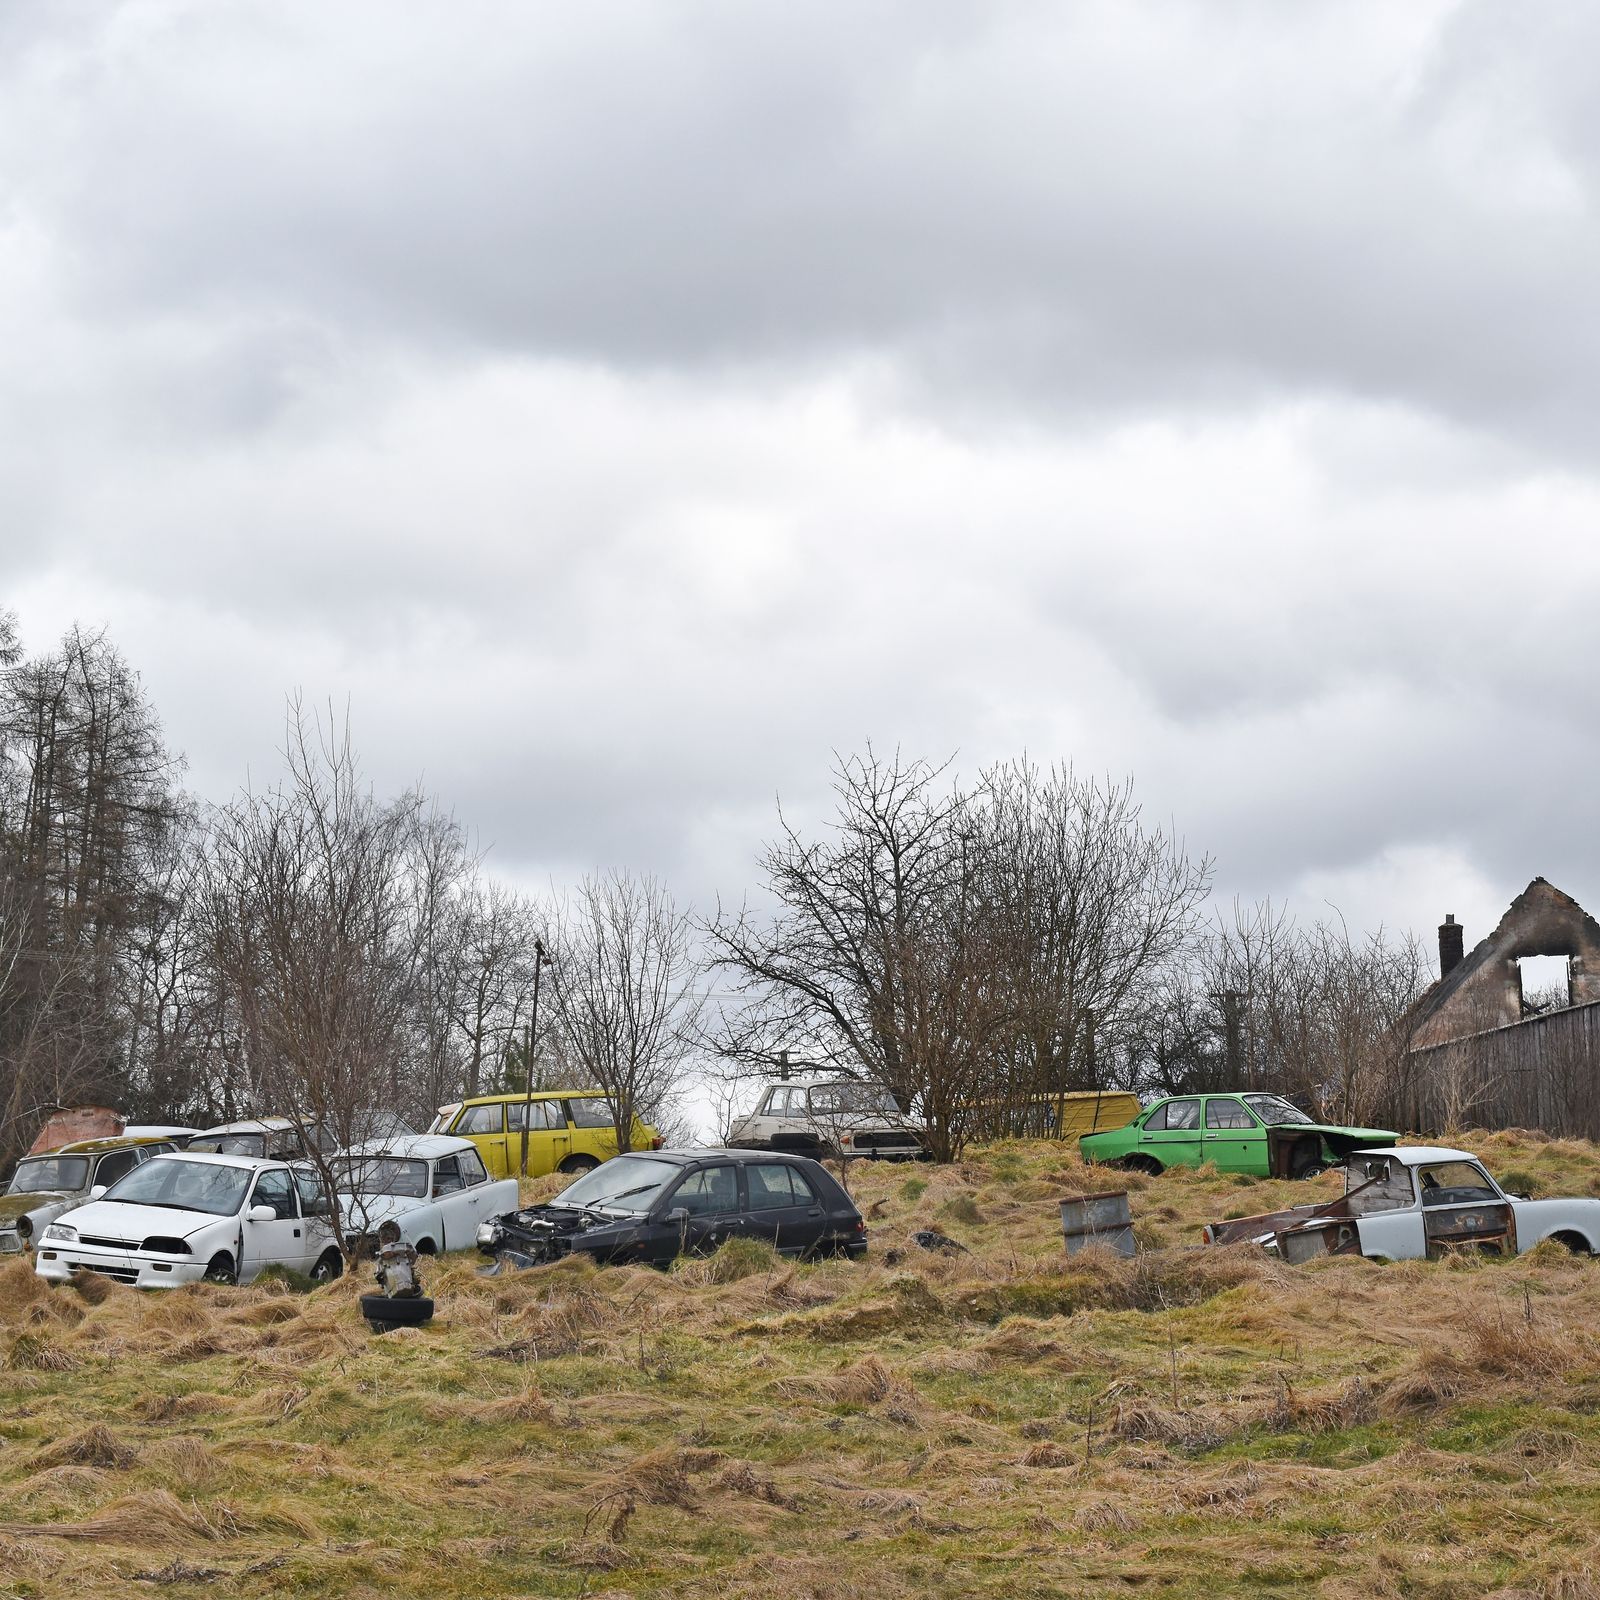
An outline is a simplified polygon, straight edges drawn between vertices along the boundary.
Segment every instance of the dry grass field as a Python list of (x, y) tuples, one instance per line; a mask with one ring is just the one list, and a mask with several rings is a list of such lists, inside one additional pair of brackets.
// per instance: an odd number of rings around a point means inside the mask
[[(306, 1295), (282, 1285), (141, 1295), (102, 1283), (50, 1293), (17, 1261), (0, 1270), (0, 1595), (281, 1595), (817, 1597), (1313, 1595), (1354, 1599), (1600, 1596), (1600, 1265), (1547, 1246), (1523, 1260), (1384, 1265), (1349, 1259), (1291, 1270), (1248, 1252), (1198, 1248), (1199, 1224), (1331, 1192), (1200, 1172), (1132, 1182), (1141, 1256), (1064, 1258), (1056, 1200), (1086, 1187), (1084, 1169), (1059, 1145), (1011, 1144), (979, 1150), (957, 1168), (855, 1167), (850, 1180), (874, 1230), (869, 1261), (796, 1268), (743, 1248), (666, 1273), (562, 1266), (485, 1281), (473, 1256), (450, 1257), (429, 1276), (440, 1314), (427, 1330), (374, 1338), (357, 1316), (353, 1279)], [(1509, 1185), (1538, 1193), (1600, 1193), (1600, 1149), (1501, 1133), (1464, 1137)], [(972, 1253), (945, 1259), (907, 1245), (908, 1232), (930, 1225), (964, 1241)]]

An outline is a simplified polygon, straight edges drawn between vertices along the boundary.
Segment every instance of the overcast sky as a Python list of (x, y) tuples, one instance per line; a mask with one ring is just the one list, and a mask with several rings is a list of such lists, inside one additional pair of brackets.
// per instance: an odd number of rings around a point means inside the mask
[(1218, 857), (1218, 890), (1430, 933), (1448, 909), (1477, 937), (1536, 872), (1600, 908), (1596, 624), (1600, 616), (1600, 10), (1591, 6), (1229, 0), (623, 4), (65, 1), (0, 9), (0, 594), (37, 650), (74, 619), (105, 626), (144, 676), (196, 790), (219, 799), (272, 764), (288, 689), (349, 703), (366, 765), (384, 788), (421, 775), (529, 885), (611, 863), (658, 871), (695, 901), (743, 892), (778, 797), (803, 816), (823, 801), (830, 753), (873, 742), (977, 767), (1016, 752), (1134, 778), (1148, 810)]

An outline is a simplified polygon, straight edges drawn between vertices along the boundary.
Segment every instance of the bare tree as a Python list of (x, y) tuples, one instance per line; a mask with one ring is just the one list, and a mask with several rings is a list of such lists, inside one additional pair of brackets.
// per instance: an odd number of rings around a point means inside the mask
[(736, 1071), (769, 1070), (783, 1052), (886, 1086), (903, 1109), (921, 1105), (936, 1154), (954, 1155), (966, 1136), (968, 1112), (1014, 1004), (1002, 978), (980, 832), (972, 800), (945, 780), (946, 767), (877, 756), (869, 747), (865, 755), (837, 761), (833, 786), (838, 809), (828, 837), (804, 840), (780, 813), (781, 836), (760, 861), (778, 909), (774, 916), (719, 913), (706, 927), (714, 961), (733, 978), (743, 1002), (719, 1017), (718, 1047)]
[(1404, 1049), (1394, 1027), (1426, 981), (1422, 953), (1415, 938), (1352, 934), (1342, 919), (1302, 925), (1269, 901), (1250, 906), (1235, 904), (1193, 948), (1183, 977), (1152, 995), (1138, 1026), (1130, 1063), (1132, 1081), (1174, 1093), (1245, 1088), (1276, 1092), (1341, 1121), (1366, 1119), (1395, 1097)]
[(973, 1131), (1007, 1132), (1040, 1095), (1105, 1084), (1110, 1070), (1096, 1058), (1097, 1039), (1111, 1058), (1140, 1013), (1139, 999), (1186, 949), (1211, 870), (1162, 832), (1145, 827), (1129, 786), (1088, 782), (1021, 761), (992, 768), (969, 793), (946, 781), (944, 767), (879, 757), (870, 750), (835, 766), (837, 814), (828, 838), (806, 841), (788, 823), (761, 861), (779, 910), (774, 917), (718, 915), (708, 930), (716, 958), (739, 986), (746, 1004), (722, 1018), (721, 1051), (740, 1070), (773, 1061), (782, 1048), (883, 1084), (904, 1108), (922, 1109), (935, 1155), (954, 1156)]
[(381, 804), (363, 784), (348, 729), (310, 719), (296, 700), (288, 718), (285, 779), (274, 789), (245, 792), (216, 815), (204, 902), (216, 974), (229, 997), (241, 1062), (248, 1075), (241, 1097), (251, 1112), (283, 1114), (295, 1123), (330, 1201), (339, 1186), (332, 1152), (364, 1134), (363, 1112), (402, 1102), (421, 937), (415, 913), (416, 850), (423, 802), (416, 790)]
[(535, 955), (535, 911), (529, 901), (498, 882), (474, 878), (458, 905), (458, 967), (449, 1010), (459, 1062), (459, 1092), (470, 1097), (485, 1091), (487, 1078), (503, 1079), (507, 1063), (518, 1048), (530, 1009)]
[(1012, 997), (1012, 1025), (994, 1065), (989, 1107), (1004, 1107), (1009, 1100), (1024, 1109), (1038, 1098), (1075, 1089), (1106, 1087), (1115, 1062), (1147, 997), (1185, 957), (1197, 933), (1197, 909), (1209, 889), (1211, 862), (1191, 859), (1180, 841), (1145, 823), (1130, 782), (1084, 780), (1067, 767), (1043, 772), (1026, 758), (992, 767), (983, 776), (979, 817), (996, 941)]
[(699, 973), (689, 914), (679, 911), (659, 880), (615, 871), (584, 878), (576, 890), (552, 907), (546, 939), (551, 959), (548, 975), (552, 1026), (569, 1061), (605, 1093), (613, 1111), (619, 1151), (631, 1150), (635, 1117), (647, 1120), (662, 1115), (687, 1078), (700, 1006), (696, 985)]

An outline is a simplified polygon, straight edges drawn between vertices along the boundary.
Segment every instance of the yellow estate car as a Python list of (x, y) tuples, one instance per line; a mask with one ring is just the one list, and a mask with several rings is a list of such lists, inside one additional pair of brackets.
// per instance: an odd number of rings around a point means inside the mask
[[(442, 1106), (428, 1132), (466, 1138), (476, 1146), (492, 1178), (515, 1176), (521, 1171), (522, 1136), (525, 1116), (529, 1111), (527, 1170), (531, 1177), (558, 1171), (575, 1174), (589, 1171), (619, 1152), (611, 1103), (599, 1091), (535, 1091), (531, 1098), (517, 1093), (477, 1097)], [(632, 1145), (634, 1151), (661, 1148), (663, 1141), (656, 1129), (635, 1118)]]

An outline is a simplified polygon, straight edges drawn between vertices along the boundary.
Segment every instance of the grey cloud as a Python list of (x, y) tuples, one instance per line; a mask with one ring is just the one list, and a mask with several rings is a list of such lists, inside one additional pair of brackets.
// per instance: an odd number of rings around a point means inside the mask
[(943, 414), (1261, 405), (1289, 391), (1391, 398), (1567, 451), (1589, 446), (1597, 393), (1593, 188), (1600, 143), (1579, 62), (1596, 57), (1600, 22), (1575, 10), (1528, 30), (1477, 2), (1445, 10), (1432, 30), (1396, 22), (1392, 7), (1205, 5), (1070, 11), (1020, 0), (1001, 7), (706, 8), (677, 14), (598, 6), (561, 14), (491, 6), (410, 9), (405, 30), (371, 8), (178, 8), (170, 27), (116, 30), (82, 13), (15, 74), (15, 105), (40, 151), (12, 203), (79, 240), (77, 289), (108, 318), (174, 308), (295, 314), (482, 350), (506, 348), (627, 368), (786, 367), (866, 351), (894, 360), (919, 402)]

